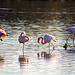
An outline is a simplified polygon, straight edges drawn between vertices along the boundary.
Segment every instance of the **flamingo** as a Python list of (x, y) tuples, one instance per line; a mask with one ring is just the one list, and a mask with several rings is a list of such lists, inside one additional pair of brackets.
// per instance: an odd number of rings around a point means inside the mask
[[(3, 40), (3, 37), (9, 36), (7, 35), (6, 34), (6, 33), (4, 29), (0, 28), (0, 40), (3, 41), (2, 38)], [(5, 61), (5, 56), (4, 58), (1, 54), (0, 56), (0, 61)]]
[(38, 44), (41, 38), (41, 43), (44, 44), (49, 43), (49, 55), (50, 53), (50, 42), (53, 46), (53, 51), (51, 53), (55, 50), (55, 46), (51, 43), (52, 41), (56, 42), (57, 39), (53, 36), (51, 35), (48, 35), (48, 34), (44, 36), (44, 39), (43, 37), (39, 37), (38, 40)]
[(67, 40), (66, 38), (66, 44), (64, 45), (65, 51), (67, 49), (68, 43), (69, 38), (73, 35), (74, 35), (73, 41), (73, 45), (74, 45), (75, 35), (75, 27), (71, 27), (66, 30), (67, 31), (71, 32), (71, 33), (68, 38)]
[(6, 36), (6, 33), (4, 29), (0, 28), (0, 40), (3, 41), (2, 38), (8, 36), (7, 34)]
[(19, 37), (18, 39), (19, 43), (23, 43), (23, 59), (24, 57), (24, 43), (28, 42), (29, 41), (29, 37), (25, 35), (25, 32), (22, 32)]

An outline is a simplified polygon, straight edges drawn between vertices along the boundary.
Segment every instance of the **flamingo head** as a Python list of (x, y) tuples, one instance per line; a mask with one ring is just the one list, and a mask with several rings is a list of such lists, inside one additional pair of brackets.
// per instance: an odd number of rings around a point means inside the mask
[(29, 37), (27, 36), (23, 37), (27, 40), (25, 41), (29, 41)]
[[(40, 39), (44, 40), (42, 39), (44, 38), (40, 37), (38, 39), (38, 43), (40, 43)], [(41, 42), (42, 42), (42, 41), (41, 40)]]
[(20, 36), (23, 38), (25, 38), (26, 41), (29, 41), (29, 37), (25, 35), (27, 34), (24, 32), (22, 32)]
[(54, 38), (54, 42), (55, 42), (59, 39), (56, 38)]
[(25, 32), (23, 32), (22, 31), (21, 36), (25, 36)]
[(3, 33), (4, 37), (9, 36), (5, 33)]
[(0, 35), (4, 37), (9, 36), (5, 34), (7, 33), (5, 32), (4, 29), (0, 28)]
[(8, 36), (5, 32), (1, 34), (5, 37)]

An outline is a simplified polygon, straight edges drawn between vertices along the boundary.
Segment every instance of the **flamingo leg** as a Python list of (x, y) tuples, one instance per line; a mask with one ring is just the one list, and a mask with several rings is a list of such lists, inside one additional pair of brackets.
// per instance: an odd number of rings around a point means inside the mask
[(53, 46), (53, 51), (51, 53), (55, 50), (55, 47), (53, 43), (51, 43)]
[(75, 38), (75, 34), (74, 33), (73, 44), (75, 47), (74, 42)]
[[(74, 41), (75, 39), (75, 33), (74, 35)], [(75, 44), (74, 45), (75, 47)]]
[(24, 42), (23, 44), (23, 59), (24, 57)]
[(71, 36), (73, 35), (71, 33), (70, 36), (69, 36), (67, 40), (66, 38), (66, 43), (68, 46), (68, 40), (70, 37)]
[(50, 41), (49, 43), (49, 55), (50, 53)]

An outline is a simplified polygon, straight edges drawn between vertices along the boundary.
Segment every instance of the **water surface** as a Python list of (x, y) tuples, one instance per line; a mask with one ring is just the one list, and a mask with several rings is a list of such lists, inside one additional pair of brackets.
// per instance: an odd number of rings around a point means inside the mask
[[(53, 0), (41, 1), (25, 1), (23, 0), (13, 1), (7, 0), (9, 1), (0, 1), (0, 27), (5, 29), (5, 30), (9, 36), (5, 38), (2, 39), (4, 40), (0, 42), (0, 54), (6, 56), (6, 62), (4, 63), (0, 63), (0, 74), (3, 75), (26, 75), (24, 74), (29, 75), (74, 75), (75, 73), (75, 53), (69, 53), (64, 50), (63, 45), (64, 45), (66, 41), (65, 40), (70, 34), (70, 33), (65, 31), (66, 29), (70, 27), (75, 26), (75, 1), (57, 1)], [(54, 36), (58, 39), (57, 42), (53, 42), (55, 46), (55, 48), (56, 50), (52, 53), (55, 54), (55, 57), (50, 59), (38, 59), (37, 57), (37, 53), (43, 51), (47, 51), (48, 53), (49, 47), (48, 49), (48, 44), (45, 45), (39, 44), (37, 42), (38, 37), (42, 36), (42, 37), (46, 34), (50, 34)], [(20, 34), (23, 31), (27, 32), (26, 33), (30, 38), (29, 42), (26, 43), (24, 47), (25, 47), (25, 56), (29, 58), (29, 62), (27, 65), (27, 62), (24, 66), (20, 66), (20, 64), (18, 60), (19, 55), (23, 54), (22, 53), (22, 47), (23, 45), (18, 42), (18, 38)], [(72, 39), (73, 38), (72, 36), (69, 40), (69, 45), (70, 45), (69, 49), (75, 48), (71, 46), (73, 46)], [(51, 45), (51, 49), (52, 51), (52, 47)]]

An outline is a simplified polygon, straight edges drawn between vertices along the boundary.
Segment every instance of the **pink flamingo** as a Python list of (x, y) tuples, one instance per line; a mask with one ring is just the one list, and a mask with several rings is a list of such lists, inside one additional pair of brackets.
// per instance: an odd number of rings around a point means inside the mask
[(23, 59), (24, 57), (24, 43), (28, 42), (29, 41), (29, 37), (25, 35), (25, 32), (22, 32), (19, 37), (18, 40), (20, 43), (23, 43)]
[(38, 40), (38, 44), (41, 38), (41, 43), (44, 44), (49, 43), (49, 55), (50, 53), (50, 42), (53, 46), (53, 52), (55, 50), (55, 46), (51, 43), (52, 41), (56, 42), (57, 39), (53, 36), (51, 35), (48, 35), (48, 34), (44, 36), (44, 39), (43, 37), (39, 37)]
[(5, 29), (0, 28), (0, 40), (3, 41), (2, 38), (7, 36), (9, 36), (5, 34), (7, 33), (3, 30)]
[(68, 43), (69, 38), (73, 35), (74, 35), (73, 41), (73, 45), (74, 45), (75, 35), (75, 27), (71, 27), (66, 30), (67, 31), (71, 32), (71, 33), (68, 38), (67, 40), (66, 38), (66, 43), (64, 47), (66, 49), (67, 49)]
[[(7, 33), (3, 30), (5, 29), (0, 28), (0, 40), (3, 41), (2, 38), (3, 40), (3, 37), (9, 36), (5, 34)], [(1, 54), (0, 56), (0, 61), (5, 61), (5, 56), (4, 58)]]

